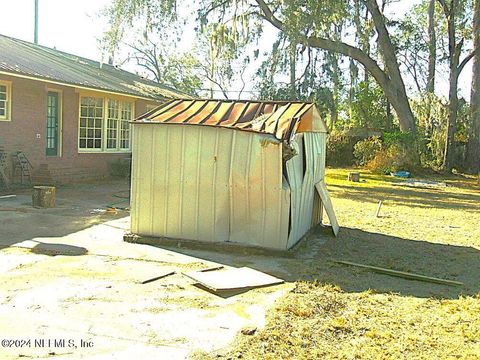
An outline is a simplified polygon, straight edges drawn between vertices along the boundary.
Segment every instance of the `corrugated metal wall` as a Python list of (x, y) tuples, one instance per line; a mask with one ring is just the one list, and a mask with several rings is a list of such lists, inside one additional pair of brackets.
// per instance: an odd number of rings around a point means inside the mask
[(134, 126), (131, 212), (132, 232), (141, 235), (221, 242), (228, 241), (279, 249), (286, 249), (289, 223), (290, 191), (288, 185), (282, 182), (282, 159), (281, 144), (270, 136), (221, 128), (189, 125), (142, 124)]
[(291, 208), (292, 214), (291, 229), (288, 241), (288, 249), (296, 244), (308, 231), (312, 227), (312, 223), (315, 224), (321, 221), (321, 207), (320, 198), (315, 195), (315, 184), (323, 179), (325, 174), (326, 133), (310, 132), (295, 135), (291, 145), (297, 150), (298, 155), (293, 157), (286, 162), (288, 180), (290, 185), (291, 197)]

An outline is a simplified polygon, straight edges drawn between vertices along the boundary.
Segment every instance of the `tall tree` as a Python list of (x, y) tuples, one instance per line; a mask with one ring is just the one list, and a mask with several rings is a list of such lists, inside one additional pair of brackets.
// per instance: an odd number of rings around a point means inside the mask
[(428, 66), (427, 85), (426, 92), (433, 95), (435, 92), (435, 81), (436, 63), (437, 59), (436, 50), (437, 43), (436, 40), (435, 17), (435, 6), (436, 0), (429, 0), (428, 13), (428, 46), (429, 50), (428, 59)]
[[(464, 13), (460, 5), (460, 0), (450, 0), (448, 4), (446, 0), (438, 0), (442, 7), (447, 25), (448, 41), (449, 82), (449, 99), (447, 129), (443, 167), (447, 172), (451, 172), (453, 167), (455, 148), (455, 139), (454, 137), (456, 128), (458, 109), (458, 80), (461, 73), (467, 63), (472, 59), (474, 52), (471, 52), (460, 61), (460, 58), (464, 49), (465, 38), (461, 34), (458, 40), (459, 35), (457, 31), (459, 23), (458, 19)], [(464, 26), (463, 20), (460, 24)]]
[(474, 35), (474, 46), (475, 54), (473, 59), (472, 74), (472, 81), (470, 105), (470, 123), (469, 140), (467, 148), (467, 163), (471, 170), (477, 173), (480, 173), (480, 0), (475, 0), (474, 7), (473, 33)]
[(432, 120), (431, 111), (433, 98), (435, 94), (435, 88), (437, 53), (437, 44), (435, 22), (435, 8), (436, 0), (429, 0), (428, 13), (428, 64), (427, 85), (426, 90), (428, 98), (427, 101), (427, 117), (425, 126), (427, 135), (430, 135), (433, 131), (433, 124)]
[[(292, 0), (287, 2), (282, 0), (272, 0), (268, 2), (261, 0), (237, 0), (233, 1), (217, 0), (205, 0), (195, 4), (199, 15), (198, 19), (201, 25), (211, 22), (223, 30), (234, 46), (242, 46), (254, 43), (261, 33), (266, 21), (274, 26), (288, 38), (306, 47), (325, 50), (349, 57), (362, 64), (377, 82), (394, 108), (402, 131), (415, 131), (416, 126), (397, 59), (395, 49), (383, 14), (375, 0), (359, 0), (370, 14), (376, 34), (369, 39), (377, 42), (378, 53), (383, 58), (381, 62), (363, 51), (362, 48), (334, 38), (331, 34), (331, 24), (351, 21), (351, 1)], [(115, 25), (115, 29), (121, 28), (122, 24), (140, 16), (146, 21), (153, 19), (158, 22), (163, 16), (168, 20), (174, 18), (171, 13), (178, 13), (176, 0), (113, 0), (110, 13), (110, 24)]]

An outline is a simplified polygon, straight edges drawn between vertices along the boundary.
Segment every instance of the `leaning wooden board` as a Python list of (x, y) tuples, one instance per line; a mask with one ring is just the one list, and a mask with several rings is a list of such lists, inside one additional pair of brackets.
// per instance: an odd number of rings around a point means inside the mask
[(335, 236), (337, 236), (340, 228), (336, 217), (332, 203), (327, 190), (325, 182), (322, 180), (314, 185), (320, 197), (322, 202), (330, 221), (331, 226)]

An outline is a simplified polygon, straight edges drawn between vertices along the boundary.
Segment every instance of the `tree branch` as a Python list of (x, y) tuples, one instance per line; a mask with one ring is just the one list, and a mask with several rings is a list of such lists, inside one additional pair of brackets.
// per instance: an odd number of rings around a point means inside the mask
[(457, 69), (459, 75), (461, 73), (465, 66), (476, 54), (480, 49), (475, 49), (469, 54), (465, 57), (459, 65)]
[[(339, 53), (352, 58), (363, 64), (380, 84), (385, 85), (391, 80), (389, 78), (379, 66), (377, 62), (360, 49), (356, 47), (347, 44), (341, 41), (336, 41), (313, 36), (307, 37), (304, 35), (300, 35), (300, 39), (310, 47), (319, 48), (330, 51)], [(275, 17), (272, 11), (264, 0), (255, 0), (264, 14), (260, 14), (258, 15), (286, 34), (287, 32), (282, 21)]]

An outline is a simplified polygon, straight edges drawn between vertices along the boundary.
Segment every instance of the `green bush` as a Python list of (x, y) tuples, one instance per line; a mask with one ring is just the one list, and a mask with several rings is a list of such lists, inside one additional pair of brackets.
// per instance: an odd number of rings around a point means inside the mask
[(327, 158), (326, 156), (327, 165), (332, 166), (349, 166), (353, 165), (354, 161), (353, 150), (354, 144), (354, 140), (350, 137), (340, 133), (331, 133), (328, 138), (327, 145)]
[(418, 143), (415, 134), (395, 132), (393, 133), (384, 133), (384, 140), (377, 136), (356, 142), (354, 149), (354, 154), (359, 164), (376, 173), (387, 174), (401, 170), (412, 171), (418, 168), (419, 158), (417, 151), (418, 147)]
[(354, 155), (360, 165), (365, 165), (375, 157), (377, 153), (382, 151), (383, 147), (383, 144), (379, 136), (374, 136), (367, 139), (357, 142), (354, 146)]
[(395, 170), (393, 164), (394, 161), (391, 154), (387, 151), (380, 151), (367, 163), (365, 167), (370, 170), (374, 173), (383, 174), (388, 174)]
[(403, 145), (393, 143), (388, 146), (385, 145), (383, 149), (377, 151), (374, 157), (366, 163), (366, 167), (374, 173), (389, 174), (389, 173), (403, 170), (412, 172), (414, 170), (418, 168), (418, 156), (412, 151), (415, 147), (410, 148)]

